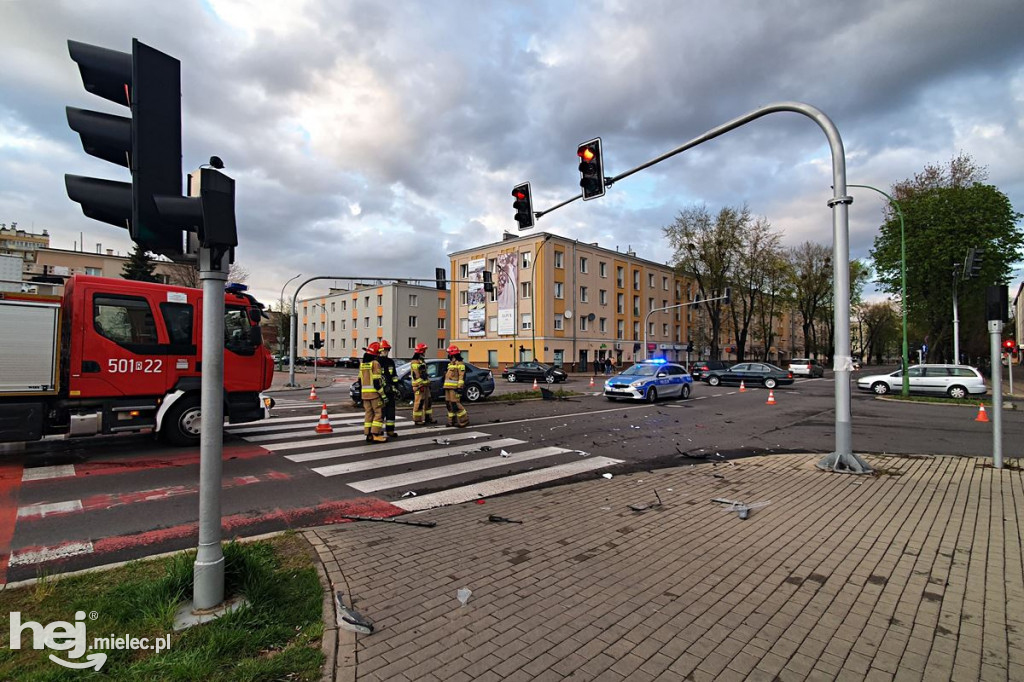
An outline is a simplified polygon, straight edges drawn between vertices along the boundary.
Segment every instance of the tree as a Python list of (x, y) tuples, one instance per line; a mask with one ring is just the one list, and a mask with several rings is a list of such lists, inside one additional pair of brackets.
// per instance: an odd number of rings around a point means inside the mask
[(751, 222), (745, 207), (740, 219), (745, 221), (740, 225), (742, 237), (738, 245), (738, 255), (732, 280), (733, 292), (730, 312), (736, 336), (737, 362), (743, 362), (745, 358), (747, 341), (758, 298), (758, 293), (765, 288), (774, 257), (781, 252), (781, 234), (773, 230), (767, 219), (760, 217)]
[(804, 352), (810, 357), (818, 358), (817, 328), (815, 324), (819, 319), (819, 310), (827, 305), (832, 287), (831, 253), (827, 246), (811, 242), (805, 242), (789, 251), (789, 256), (794, 305), (800, 314), (804, 341)]
[(158, 280), (154, 273), (155, 265), (141, 248), (136, 243), (127, 261), (123, 264), (122, 277), (125, 279), (149, 282), (157, 282)]
[(878, 302), (863, 303), (858, 306), (858, 322), (862, 327), (860, 337), (863, 354), (865, 360), (875, 356), (877, 364), (883, 364), (890, 350), (897, 346), (901, 346), (901, 340), (899, 315), (892, 301), (887, 300)]
[(748, 208), (722, 208), (716, 219), (712, 217), (706, 205), (699, 205), (681, 211), (672, 225), (663, 228), (665, 235), (675, 252), (676, 271), (684, 277), (691, 277), (697, 282), (698, 292), (703, 302), (696, 307), (703, 310), (711, 326), (709, 342), (712, 359), (719, 357), (719, 341), (722, 322), (723, 300), (705, 301), (723, 294), (726, 287), (731, 284), (738, 255), (737, 245), (742, 242), (743, 228), (750, 220)]
[[(1024, 216), (1014, 210), (1005, 194), (992, 185), (983, 184), (987, 173), (966, 154), (959, 154), (946, 165), (929, 165), (913, 178), (896, 183), (890, 192), (902, 208), (906, 246), (907, 296), (907, 318), (929, 342), (932, 357), (952, 357), (952, 303), (954, 267), (963, 263), (969, 247), (985, 249), (980, 277), (958, 281), (958, 306), (961, 323), (961, 347), (968, 355), (986, 355), (987, 337), (984, 316), (984, 291), (986, 286), (1008, 281), (1014, 263), (1024, 257), (1024, 236), (1015, 224)], [(901, 282), (900, 223), (892, 207), (886, 207), (883, 216), (885, 220), (875, 240), (872, 255), (880, 288), (894, 295), (899, 293)]]
[(790, 265), (781, 248), (767, 254), (765, 260), (765, 274), (762, 284), (756, 292), (754, 335), (762, 341), (762, 357), (768, 360), (775, 338), (775, 319), (780, 313), (786, 298), (792, 294), (790, 283), (792, 279)]
[[(169, 273), (169, 283), (178, 286), (193, 288), (202, 288), (197, 264), (176, 262), (165, 266)], [(248, 270), (243, 266), (237, 263), (230, 263), (228, 274), (228, 282), (245, 283), (249, 276)]]

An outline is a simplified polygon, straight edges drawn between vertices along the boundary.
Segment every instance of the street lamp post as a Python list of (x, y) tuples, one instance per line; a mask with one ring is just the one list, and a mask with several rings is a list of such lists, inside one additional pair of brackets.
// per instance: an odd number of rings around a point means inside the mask
[(909, 377), (908, 373), (909, 357), (906, 287), (906, 251), (904, 218), (898, 202), (891, 196), (885, 192), (872, 186), (856, 184), (848, 184), (847, 187), (853, 187), (870, 189), (886, 197), (895, 209), (899, 218), (901, 233), (901, 298), (902, 320), (902, 396), (906, 398), (909, 394)]
[[(289, 283), (302, 275), (300, 273), (287, 280), (282, 287), (279, 299), (279, 355), (283, 348), (283, 340), (286, 336), (285, 331), (285, 324), (287, 323), (284, 317), (284, 290)], [(283, 359), (281, 364), (283, 365)], [(289, 313), (289, 318), (291, 314)]]

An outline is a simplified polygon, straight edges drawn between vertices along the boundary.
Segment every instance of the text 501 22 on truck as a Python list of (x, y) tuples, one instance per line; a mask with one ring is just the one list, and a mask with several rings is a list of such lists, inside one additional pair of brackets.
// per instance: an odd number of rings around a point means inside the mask
[[(162, 434), (172, 443), (183, 445), (198, 443), (201, 425), (200, 402), (202, 342), (202, 290), (125, 280), (77, 275), (67, 281), (63, 297), (0, 293), (0, 442), (37, 440), (46, 435), (82, 436), (151, 430)], [(262, 306), (239, 285), (228, 285), (225, 295), (224, 414), (232, 424), (265, 418), (274, 401), (260, 394), (272, 384), (273, 359), (262, 343), (259, 324)]]

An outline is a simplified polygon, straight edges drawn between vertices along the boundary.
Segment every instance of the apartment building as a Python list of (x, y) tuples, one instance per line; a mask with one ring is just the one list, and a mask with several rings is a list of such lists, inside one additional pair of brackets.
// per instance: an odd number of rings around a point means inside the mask
[(372, 342), (387, 339), (392, 346), (391, 358), (411, 358), (415, 346), (421, 342), (429, 345), (428, 357), (443, 357), (448, 338), (448, 292), (429, 287), (399, 282), (386, 284), (358, 285), (352, 290), (332, 289), (327, 295), (301, 299), (297, 302), (298, 326), (298, 343), (297, 354), (301, 357), (314, 357), (312, 346), (315, 333), (320, 333), (324, 346), (317, 355), (334, 359), (361, 356), (362, 350)]
[[(496, 368), (503, 364), (532, 359), (579, 369), (610, 357), (618, 364), (644, 358), (644, 341), (650, 356), (684, 361), (689, 338), (684, 308), (659, 310), (691, 301), (696, 289), (692, 282), (677, 275), (671, 265), (643, 259), (631, 251), (622, 252), (544, 232), (523, 236), (506, 233), (502, 241), (470, 248), (449, 254), (452, 278), (461, 282), (452, 286), (451, 339), (474, 364)], [(493, 274), (494, 292), (483, 292), (482, 274), (485, 269)]]

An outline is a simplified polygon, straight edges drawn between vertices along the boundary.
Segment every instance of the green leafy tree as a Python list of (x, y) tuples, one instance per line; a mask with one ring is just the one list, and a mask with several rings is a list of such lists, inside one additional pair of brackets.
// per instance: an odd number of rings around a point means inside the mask
[(123, 265), (122, 276), (125, 279), (149, 282), (156, 282), (160, 280), (154, 275), (155, 265), (148, 257), (145, 251), (135, 244), (127, 262)]
[[(900, 205), (905, 223), (908, 319), (923, 335), (916, 342), (927, 341), (932, 359), (952, 357), (952, 305), (954, 268), (963, 263), (969, 247), (985, 249), (980, 277), (957, 282), (962, 351), (969, 355), (985, 356), (987, 336), (984, 311), (985, 286), (1008, 281), (1014, 263), (1024, 257), (1024, 236), (1016, 223), (1024, 216), (1014, 210), (1008, 198), (998, 188), (984, 183), (987, 174), (968, 155), (960, 154), (944, 166), (930, 165), (913, 178), (895, 184), (890, 192)], [(880, 288), (897, 295), (900, 290), (900, 223), (892, 207), (887, 207), (884, 214), (885, 222), (875, 240), (872, 255)]]
[(751, 220), (748, 215), (741, 231), (741, 241), (737, 244), (738, 256), (733, 277), (732, 303), (729, 308), (736, 336), (737, 362), (743, 362), (746, 356), (747, 340), (751, 332), (759, 295), (769, 287), (769, 281), (776, 256), (781, 252), (781, 233), (774, 230), (766, 218), (761, 217)]
[(809, 357), (817, 358), (819, 353), (818, 342), (820, 327), (821, 311), (831, 305), (832, 276), (831, 263), (831, 251), (827, 246), (812, 242), (806, 242), (790, 250), (789, 257), (792, 290), (794, 306), (800, 314), (804, 345), (804, 353)]

